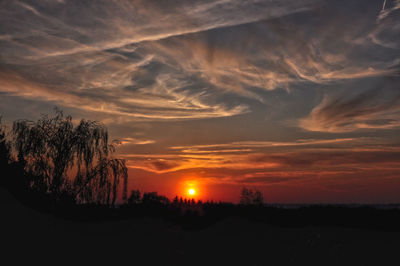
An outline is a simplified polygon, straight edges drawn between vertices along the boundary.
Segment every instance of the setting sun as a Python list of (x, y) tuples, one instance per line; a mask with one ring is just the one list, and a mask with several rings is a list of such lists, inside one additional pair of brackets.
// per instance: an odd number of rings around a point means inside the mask
[(188, 191), (189, 195), (195, 195), (195, 190), (193, 189), (189, 189)]

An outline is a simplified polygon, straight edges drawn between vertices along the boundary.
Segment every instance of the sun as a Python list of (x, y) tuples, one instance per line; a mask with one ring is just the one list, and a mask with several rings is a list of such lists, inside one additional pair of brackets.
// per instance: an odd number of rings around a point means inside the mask
[(188, 190), (189, 195), (195, 195), (196, 192), (195, 189), (192, 188)]

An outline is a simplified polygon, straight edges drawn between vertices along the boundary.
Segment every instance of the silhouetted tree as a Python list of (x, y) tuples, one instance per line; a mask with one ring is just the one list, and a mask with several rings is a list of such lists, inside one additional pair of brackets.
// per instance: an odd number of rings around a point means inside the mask
[(175, 196), (173, 200), (173, 204), (178, 204), (179, 202), (178, 196)]
[(253, 191), (245, 187), (243, 187), (241, 191), (240, 198), (240, 204), (247, 205), (251, 204), (252, 202), (253, 196), (254, 198)]
[[(59, 201), (66, 194), (72, 195), (78, 203), (94, 203), (114, 205), (116, 199), (120, 178), (127, 179), (127, 169), (124, 160), (112, 158), (111, 154), (116, 150), (113, 144), (109, 144), (107, 130), (100, 122), (81, 119), (79, 126), (74, 127), (71, 116), (64, 116), (62, 111), (56, 109), (55, 117), (42, 116), (38, 121), (18, 120), (13, 123), (14, 146), (17, 152), (18, 160), (28, 172), (33, 174), (36, 178), (31, 183), (32, 188), (44, 184), (47, 192), (52, 196), (54, 200)], [(126, 192), (126, 180), (123, 185)]]
[(142, 203), (145, 205), (157, 206), (162, 205), (169, 205), (170, 202), (168, 198), (162, 195), (158, 195), (158, 193), (156, 192), (146, 192), (148, 193), (144, 193), (142, 199)]
[[(6, 138), (5, 126), (3, 125), (1, 120), (2, 120), (0, 115), (0, 174), (2, 175), (2, 179), (6, 178), (10, 178), (8, 176), (4, 176), (9, 173), (9, 165), (11, 158), (11, 153), (10, 144), (8, 140)], [(6, 180), (0, 180), (2, 182)]]
[(6, 136), (5, 127), (2, 123), (2, 118), (0, 115), (0, 162), (3, 162), (8, 163), (10, 158), (10, 145), (6, 139)]
[(132, 190), (130, 195), (127, 201), (127, 203), (131, 205), (138, 204), (141, 202), (141, 192), (138, 190)]
[(264, 201), (263, 195), (260, 191), (256, 190), (254, 191), (245, 187), (243, 187), (241, 191), (240, 200), (240, 204), (247, 205), (262, 205)]
[(262, 205), (264, 202), (263, 194), (259, 191), (257, 190), (256, 189), (254, 193), (253, 204), (258, 205)]

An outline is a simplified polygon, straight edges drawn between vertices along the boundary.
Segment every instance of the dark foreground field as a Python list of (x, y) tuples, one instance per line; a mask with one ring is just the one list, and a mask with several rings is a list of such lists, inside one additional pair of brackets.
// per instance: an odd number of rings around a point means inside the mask
[(272, 225), (236, 217), (228, 217), (202, 229), (194, 230), (186, 230), (174, 222), (157, 218), (139, 217), (113, 221), (93, 222), (79, 222), (69, 221), (46, 214), (40, 213), (22, 205), (2, 188), (0, 192), (1, 224), (0, 232), (2, 245), (0, 253), (3, 261), (10, 259), (16, 264), (24, 262), (32, 265), (37, 263), (78, 265), (85, 263), (91, 265), (99, 263), (116, 265), (122, 263), (126, 265), (298, 265), (303, 262), (307, 265), (399, 265), (400, 232), (396, 231), (369, 230), (337, 226), (316, 226), (292, 227)]

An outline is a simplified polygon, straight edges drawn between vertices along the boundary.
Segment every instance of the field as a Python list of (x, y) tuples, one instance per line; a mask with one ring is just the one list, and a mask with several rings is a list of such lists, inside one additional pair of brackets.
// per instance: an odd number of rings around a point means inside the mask
[(338, 226), (303, 226), (293, 227), (272, 225), (239, 217), (227, 217), (203, 229), (193, 230), (184, 229), (176, 223), (160, 218), (144, 216), (113, 221), (84, 222), (68, 221), (48, 214), (40, 213), (22, 205), (7, 192), (2, 189), (0, 204), (2, 215), (1, 221), (2, 253), (3, 259), (10, 258), (16, 264), (20, 262), (38, 263), (49, 262), (56, 264), (106, 263), (132, 265), (295, 265), (302, 263), (317, 265), (395, 265), (398, 260), (398, 248), (400, 244), (400, 232), (351, 228)]

